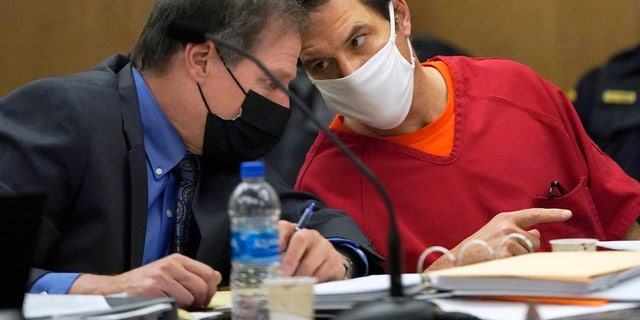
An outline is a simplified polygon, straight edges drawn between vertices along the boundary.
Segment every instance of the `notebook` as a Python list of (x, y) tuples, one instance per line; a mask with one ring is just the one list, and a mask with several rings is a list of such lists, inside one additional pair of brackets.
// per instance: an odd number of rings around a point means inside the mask
[(0, 310), (21, 310), (28, 282), (28, 278), (35, 248), (45, 196), (38, 194), (22, 195), (0, 196), (0, 221), (4, 227), (0, 234), (0, 252), (3, 262), (3, 272), (0, 272), (0, 288)]

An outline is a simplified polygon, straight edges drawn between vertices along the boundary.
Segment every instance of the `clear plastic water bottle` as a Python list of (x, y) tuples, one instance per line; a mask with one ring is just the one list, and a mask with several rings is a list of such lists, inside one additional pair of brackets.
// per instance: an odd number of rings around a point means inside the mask
[(228, 205), (231, 224), (232, 265), (230, 284), (232, 292), (232, 319), (238, 320), (251, 319), (269, 319), (268, 311), (266, 307), (266, 294), (262, 280), (268, 277), (274, 277), (278, 275), (280, 263), (277, 222), (280, 216), (281, 208), (280, 201), (276, 192), (264, 179), (265, 168), (263, 163), (258, 161), (241, 163), (241, 175), (242, 181), (236, 188), (232, 194)]

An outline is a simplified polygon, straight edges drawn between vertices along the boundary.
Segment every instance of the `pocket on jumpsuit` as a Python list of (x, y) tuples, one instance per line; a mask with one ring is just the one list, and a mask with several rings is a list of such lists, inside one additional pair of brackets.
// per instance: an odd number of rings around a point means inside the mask
[(541, 236), (540, 240), (541, 242), (540, 250), (547, 251), (551, 251), (549, 240), (561, 238), (591, 238), (604, 239), (605, 234), (595, 208), (588, 186), (588, 181), (586, 177), (581, 177), (578, 185), (572, 188), (566, 188), (567, 193), (558, 197), (535, 197), (533, 203), (536, 208), (558, 208), (571, 210), (573, 214), (571, 218), (565, 222), (543, 223), (531, 227), (540, 230)]

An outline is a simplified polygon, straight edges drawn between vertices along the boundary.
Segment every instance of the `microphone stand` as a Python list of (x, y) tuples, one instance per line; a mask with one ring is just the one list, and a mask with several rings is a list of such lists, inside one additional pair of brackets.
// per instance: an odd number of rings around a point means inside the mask
[[(385, 204), (389, 217), (390, 224), (388, 231), (388, 248), (390, 276), (390, 296), (381, 300), (372, 301), (358, 305), (353, 309), (341, 313), (334, 319), (345, 319), (354, 320), (363, 319), (374, 320), (401, 319), (406, 320), (417, 319), (478, 319), (469, 315), (455, 313), (444, 313), (434, 304), (425, 300), (417, 300), (404, 295), (402, 281), (402, 260), (401, 242), (392, 203), (388, 194), (382, 184), (372, 171), (332, 132), (317, 119), (304, 101), (294, 94), (258, 59), (248, 51), (230, 42), (215, 36), (202, 27), (186, 21), (172, 21), (166, 31), (169, 38), (186, 43), (203, 43), (207, 40), (237, 52), (255, 63), (267, 76), (271, 78), (279, 89), (285, 93), (299, 106), (306, 118), (312, 121), (358, 169), (375, 187)], [(462, 315), (462, 317), (452, 317), (450, 316)]]

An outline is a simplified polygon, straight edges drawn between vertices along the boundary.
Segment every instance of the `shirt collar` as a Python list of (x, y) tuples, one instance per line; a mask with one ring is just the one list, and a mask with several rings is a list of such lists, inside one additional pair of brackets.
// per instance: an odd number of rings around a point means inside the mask
[(177, 131), (164, 112), (156, 100), (137, 69), (132, 68), (138, 99), (143, 129), (144, 143), (147, 160), (157, 180), (166, 174), (177, 165), (187, 152), (186, 147), (183, 141)]

